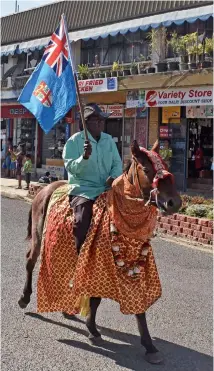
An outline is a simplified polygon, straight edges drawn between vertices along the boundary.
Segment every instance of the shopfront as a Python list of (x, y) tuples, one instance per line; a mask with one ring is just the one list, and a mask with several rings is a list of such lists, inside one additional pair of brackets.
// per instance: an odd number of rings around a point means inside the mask
[[(192, 184), (196, 183), (200, 183), (198, 179), (212, 179), (212, 170), (211, 172), (213, 153), (213, 106), (189, 106), (186, 111), (188, 133), (187, 142), (187, 155), (188, 159), (187, 166), (187, 172), (188, 186), (192, 187)], [(208, 181), (207, 184), (212, 183)], [(203, 183), (207, 183), (203, 181)]]
[(146, 105), (151, 110), (155, 108), (159, 111), (158, 115), (159, 119), (159, 131), (158, 135), (160, 144), (161, 153), (175, 176), (177, 186), (179, 190), (184, 191), (188, 188), (197, 188), (196, 184), (206, 184), (205, 179), (211, 179), (206, 183), (211, 184), (212, 173), (211, 171), (213, 147), (213, 94), (212, 87), (208, 87), (180, 88), (146, 91)]
[[(32, 158), (32, 162), (34, 163), (35, 156), (35, 152), (37, 149), (37, 167), (41, 162), (41, 141), (42, 131), (40, 127), (37, 123), (33, 115), (24, 107), (18, 104), (10, 104), (6, 105), (1, 105), (1, 114), (3, 118), (7, 123), (7, 137), (13, 137), (13, 144), (16, 145), (22, 144), (26, 152), (30, 154)], [(37, 148), (35, 147), (37, 144)]]

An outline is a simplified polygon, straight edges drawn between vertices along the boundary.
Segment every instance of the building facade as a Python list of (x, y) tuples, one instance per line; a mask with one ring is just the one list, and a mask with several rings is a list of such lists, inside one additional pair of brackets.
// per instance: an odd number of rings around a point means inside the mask
[[(61, 156), (63, 146), (68, 136), (78, 130), (79, 109), (75, 106), (67, 115), (48, 135), (44, 134), (31, 114), (17, 103), (17, 98), (34, 68), (40, 61), (51, 34), (58, 25), (62, 12), (66, 15), (76, 71), (79, 79), (79, 85), (83, 102), (96, 102), (104, 109), (112, 112), (104, 130), (114, 138), (124, 164), (130, 156), (129, 148), (133, 139), (137, 139), (140, 145), (150, 148), (157, 138), (164, 153), (170, 148), (172, 156), (167, 160), (176, 177), (178, 188), (183, 191), (188, 187), (200, 183), (198, 179), (211, 179), (212, 144), (210, 139), (213, 125), (212, 98), (213, 66), (212, 61), (213, 53), (211, 49), (213, 30), (212, 2), (196, 1), (185, 1), (167, 2), (157, 1), (103, 2), (85, 1), (81, 2), (64, 1), (2, 18), (2, 48), (1, 52), (2, 90), (2, 129), (6, 135), (12, 135), (15, 143), (25, 141), (27, 150), (31, 152), (38, 166), (53, 168), (62, 176), (63, 172)], [(203, 165), (198, 169), (196, 158), (196, 151), (203, 146)], [(35, 19), (41, 19), (40, 27)], [(42, 22), (44, 17), (50, 21)]]

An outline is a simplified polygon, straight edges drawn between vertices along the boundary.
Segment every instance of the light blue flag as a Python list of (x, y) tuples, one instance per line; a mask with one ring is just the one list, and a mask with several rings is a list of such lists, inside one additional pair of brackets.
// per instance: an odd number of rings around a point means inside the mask
[(18, 101), (30, 111), (36, 118), (45, 132), (48, 133), (55, 124), (66, 115), (66, 114), (76, 103), (76, 88), (71, 64), (69, 60), (67, 43), (65, 31), (64, 21), (62, 17), (60, 24), (54, 34), (53, 34), (40, 63), (34, 71), (21, 93), (18, 99)]

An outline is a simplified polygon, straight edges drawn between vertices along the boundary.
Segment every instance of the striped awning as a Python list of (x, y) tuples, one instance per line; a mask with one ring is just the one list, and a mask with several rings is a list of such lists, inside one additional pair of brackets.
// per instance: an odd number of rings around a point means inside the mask
[[(79, 40), (84, 40), (86, 41), (90, 39), (96, 40), (100, 37), (104, 39), (109, 36), (115, 36), (119, 34), (123, 35), (129, 32), (133, 33), (139, 30), (147, 31), (150, 27), (155, 29), (161, 26), (169, 27), (173, 24), (180, 25), (184, 23), (184, 22), (193, 23), (198, 20), (205, 21), (212, 16), (213, 17), (213, 5), (208, 5), (206, 6), (169, 12), (164, 14), (159, 14), (130, 20), (87, 29), (71, 32), (68, 34), (71, 41), (75, 42)], [(17, 44), (5, 46), (2, 46), (1, 51), (1, 55), (5, 55), (17, 53), (19, 54), (23, 52), (33, 51), (37, 49), (41, 49), (48, 44), (50, 37), (51, 36), (43, 38), (23, 42), (18, 45)]]

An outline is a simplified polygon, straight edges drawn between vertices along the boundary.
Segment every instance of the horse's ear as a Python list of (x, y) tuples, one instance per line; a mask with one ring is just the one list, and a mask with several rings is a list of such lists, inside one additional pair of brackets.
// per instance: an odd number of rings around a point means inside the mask
[(159, 142), (157, 139), (153, 146), (151, 150), (157, 153), (159, 153)]
[(140, 153), (141, 153), (140, 148), (136, 140), (134, 140), (131, 145), (131, 151), (133, 156), (138, 157)]

